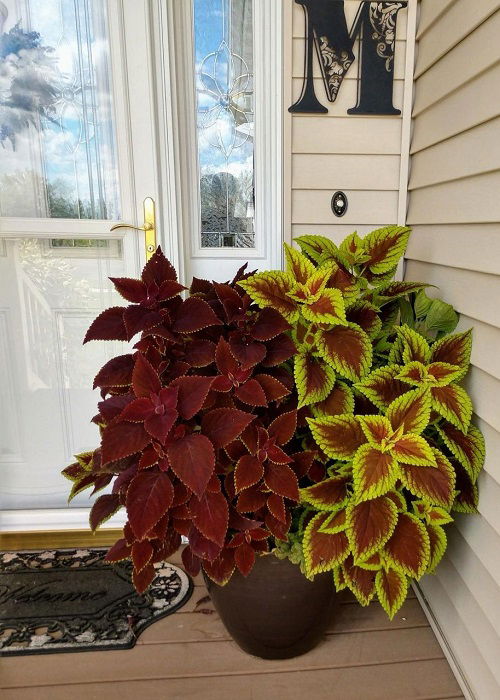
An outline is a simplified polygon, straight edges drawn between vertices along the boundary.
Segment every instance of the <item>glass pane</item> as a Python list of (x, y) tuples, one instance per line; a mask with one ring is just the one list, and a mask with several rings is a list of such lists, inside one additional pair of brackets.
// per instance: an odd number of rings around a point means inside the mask
[[(60, 469), (73, 461), (73, 454), (95, 448), (99, 441), (98, 427), (89, 420), (96, 412), (98, 394), (91, 391), (92, 379), (103, 364), (114, 356), (129, 352), (128, 344), (119, 342), (93, 342), (82, 345), (86, 329), (102, 309), (123, 304), (123, 300), (113, 289), (108, 277), (128, 276), (122, 241), (110, 239), (91, 240), (79, 239), (57, 239), (64, 245), (54, 245), (55, 240), (36, 238), (0, 239), (0, 427), (0, 509), (66, 507), (69, 483), (60, 475)], [(76, 507), (89, 506), (87, 491), (70, 503)]]
[(112, 119), (113, 111), (108, 39), (106, 21), (107, 0), (2, 0), (0, 7), (0, 215), (16, 217), (55, 217), (83, 219), (115, 219), (120, 218), (117, 162)]
[(201, 208), (201, 246), (206, 247), (254, 247), (254, 146), (253, 43), (252, 0), (194, 0), (194, 32), (197, 99), (197, 126)]

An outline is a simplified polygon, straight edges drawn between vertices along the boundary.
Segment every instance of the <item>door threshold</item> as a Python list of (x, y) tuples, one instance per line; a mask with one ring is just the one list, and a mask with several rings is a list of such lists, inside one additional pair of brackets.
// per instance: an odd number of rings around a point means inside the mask
[(89, 530), (55, 530), (24, 532), (0, 532), (0, 551), (14, 551), (48, 549), (83, 548), (102, 547), (108, 547), (115, 543), (122, 535), (122, 529), (109, 528), (98, 531), (94, 534)]

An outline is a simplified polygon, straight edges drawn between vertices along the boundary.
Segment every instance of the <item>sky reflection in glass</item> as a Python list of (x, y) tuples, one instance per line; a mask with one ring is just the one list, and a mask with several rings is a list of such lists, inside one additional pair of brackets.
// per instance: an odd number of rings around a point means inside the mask
[(252, 0), (194, 0), (194, 26), (197, 102), (197, 126), (201, 205), (201, 241), (203, 247), (254, 247), (254, 162), (253, 45)]

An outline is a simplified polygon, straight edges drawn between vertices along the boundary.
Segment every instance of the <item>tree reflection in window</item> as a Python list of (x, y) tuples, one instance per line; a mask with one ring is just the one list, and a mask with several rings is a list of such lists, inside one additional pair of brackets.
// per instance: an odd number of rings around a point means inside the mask
[(198, 161), (200, 177), (201, 221), (201, 247), (254, 247), (254, 150), (253, 146), (254, 124), (252, 0), (194, 0), (194, 34), (196, 70)]
[(107, 21), (107, 3), (103, 0), (0, 0), (0, 216), (96, 219), (113, 219), (120, 217), (117, 157), (115, 145)]

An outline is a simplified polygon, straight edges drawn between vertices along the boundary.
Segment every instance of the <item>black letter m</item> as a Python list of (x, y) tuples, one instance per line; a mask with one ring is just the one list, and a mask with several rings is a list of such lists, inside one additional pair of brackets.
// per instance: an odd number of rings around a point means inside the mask
[(396, 2), (374, 2), (362, 0), (352, 27), (348, 31), (344, 8), (344, 0), (294, 0), (304, 8), (306, 23), (305, 71), (301, 97), (289, 108), (289, 112), (324, 113), (328, 111), (316, 97), (313, 78), (313, 44), (315, 46), (322, 73), (323, 82), (328, 100), (334, 102), (347, 72), (354, 60), (353, 46), (359, 37), (358, 93), (356, 106), (348, 110), (349, 114), (378, 114), (397, 115), (402, 112), (393, 106), (394, 53), (397, 18), (399, 10), (407, 5), (406, 1)]

